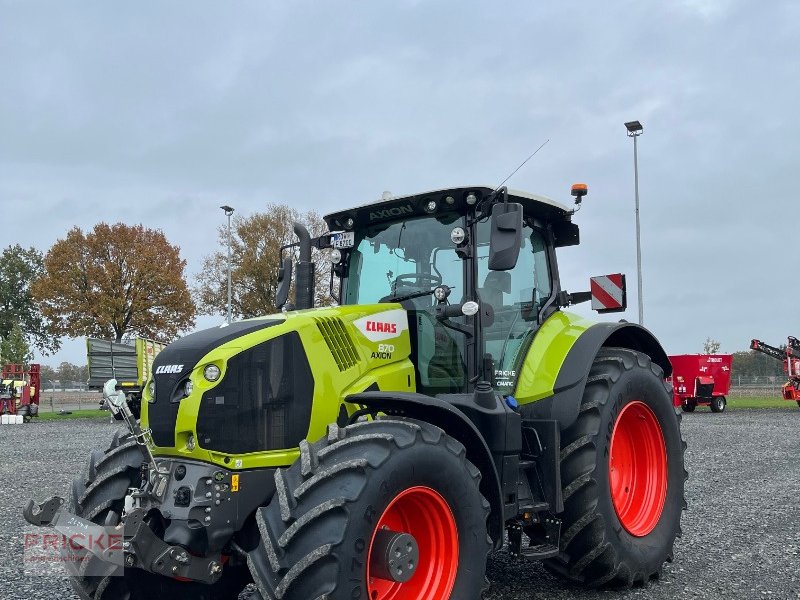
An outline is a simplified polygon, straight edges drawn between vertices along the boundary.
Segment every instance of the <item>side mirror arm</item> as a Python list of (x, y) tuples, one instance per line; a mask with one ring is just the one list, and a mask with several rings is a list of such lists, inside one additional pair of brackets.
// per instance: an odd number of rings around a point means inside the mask
[(276, 306), (279, 310), (283, 308), (288, 300), (292, 279), (292, 262), (291, 258), (284, 258), (282, 267), (279, 269), (278, 280), (279, 285), (276, 293), (275, 302)]

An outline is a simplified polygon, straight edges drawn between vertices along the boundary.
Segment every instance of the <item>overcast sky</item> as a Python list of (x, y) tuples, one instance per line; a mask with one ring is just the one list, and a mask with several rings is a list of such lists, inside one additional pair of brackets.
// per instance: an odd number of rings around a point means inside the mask
[[(158, 228), (182, 248), (190, 280), (215, 244), (225, 202), (244, 215), (274, 201), (326, 212), (377, 199), (385, 189), (400, 194), (460, 184), (497, 184), (546, 138), (551, 141), (509, 184), (568, 202), (571, 182), (588, 182), (591, 192), (576, 219), (582, 229), (582, 246), (561, 251), (562, 282), (570, 291), (588, 290), (588, 276), (621, 271), (629, 275), (629, 321), (637, 320), (632, 144), (622, 123), (637, 118), (646, 128), (639, 142), (645, 321), (671, 353), (699, 352), (707, 335), (722, 341), (722, 351), (744, 350), (753, 336), (778, 345), (790, 334), (800, 335), (797, 226), (800, 216), (794, 178), (800, 174), (800, 52), (797, 46), (800, 2), (722, 0), (567, 2), (374, 1), (346, 2), (64, 2), (0, 1), (0, 244), (21, 243), (45, 250), (75, 224), (90, 229), (97, 221), (139, 223)], [(83, 341), (76, 340), (45, 362), (86, 362)]]

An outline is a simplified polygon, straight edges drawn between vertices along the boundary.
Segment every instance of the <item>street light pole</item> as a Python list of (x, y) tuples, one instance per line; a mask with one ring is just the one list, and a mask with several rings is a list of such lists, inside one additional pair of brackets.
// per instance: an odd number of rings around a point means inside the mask
[(641, 252), (641, 243), (639, 189), (638, 162), (638, 151), (637, 138), (643, 133), (643, 126), (638, 120), (625, 123), (627, 135), (633, 138), (634, 146), (634, 167), (635, 189), (635, 211), (636, 233), (637, 255), (637, 273), (638, 295), (638, 319), (639, 325), (643, 325), (643, 294)]
[(227, 261), (228, 265), (227, 282), (227, 323), (230, 324), (232, 319), (232, 284), (231, 275), (232, 271), (231, 254), (231, 217), (235, 209), (227, 205), (224, 205), (220, 207), (224, 212), (227, 217)]

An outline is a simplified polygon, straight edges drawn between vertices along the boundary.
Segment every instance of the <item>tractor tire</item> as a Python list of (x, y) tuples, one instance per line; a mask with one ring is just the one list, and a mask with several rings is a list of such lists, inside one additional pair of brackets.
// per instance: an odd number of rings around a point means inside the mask
[[(70, 577), (71, 586), (82, 600), (148, 600), (161, 597), (171, 600), (226, 600), (236, 597), (249, 580), (245, 569), (240, 568), (238, 573), (225, 574), (221, 580), (212, 586), (191, 582), (184, 582), (154, 574), (135, 568), (126, 568), (123, 576), (85, 575), (101, 572), (95, 561), (100, 560), (87, 552), (77, 558), (67, 543), (66, 548), (68, 564), (74, 564), (83, 557), (78, 574)], [(68, 510), (78, 516), (103, 526), (116, 526), (119, 522), (128, 488), (140, 485), (140, 468), (145, 459), (135, 441), (123, 430), (117, 430), (110, 445), (105, 451), (98, 449), (92, 450), (85, 472), (73, 481), (71, 492), (68, 503)]]
[(684, 412), (686, 412), (690, 413), (694, 412), (697, 406), (696, 402), (691, 401), (687, 401), (682, 403), (681, 407)]
[(800, 409), (800, 400), (797, 400), (797, 404)]
[[(276, 493), (268, 506), (257, 510), (256, 519), (261, 539), (247, 563), (263, 600), (442, 600), (447, 598), (477, 600), (488, 584), (485, 574), (487, 556), (492, 545), (486, 525), (490, 505), (479, 491), (480, 471), (467, 460), (464, 446), (433, 425), (411, 420), (382, 419), (345, 426), (329, 425), (327, 437), (313, 444), (302, 442), (300, 459), (289, 468), (276, 470)], [(399, 569), (413, 561), (405, 555), (398, 566), (384, 557), (392, 556), (385, 541), (388, 532), (412, 535), (419, 554), (409, 581), (404, 581)]]
[(665, 385), (662, 370), (644, 354), (622, 348), (608, 348), (600, 351), (593, 362), (576, 422), (562, 432), (561, 468), (565, 509), (563, 513), (559, 555), (544, 562), (548, 569), (569, 580), (590, 587), (630, 588), (660, 577), (664, 562), (673, 560), (674, 541), (680, 534), (680, 517), (685, 506), (684, 487), (687, 474), (684, 468), (685, 443), (680, 433), (680, 414), (673, 405), (669, 386)]
[(725, 396), (718, 396), (711, 399), (710, 405), (711, 411), (715, 413), (720, 413), (724, 412), (727, 404)]

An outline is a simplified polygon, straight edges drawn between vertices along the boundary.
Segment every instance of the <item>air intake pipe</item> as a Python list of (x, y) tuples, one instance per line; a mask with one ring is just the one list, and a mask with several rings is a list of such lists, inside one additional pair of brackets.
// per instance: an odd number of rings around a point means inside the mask
[(299, 237), (299, 257), (296, 268), (295, 308), (299, 310), (313, 308), (314, 302), (315, 264), (311, 261), (311, 237), (306, 227), (302, 223), (296, 222), (293, 225), (294, 233)]

